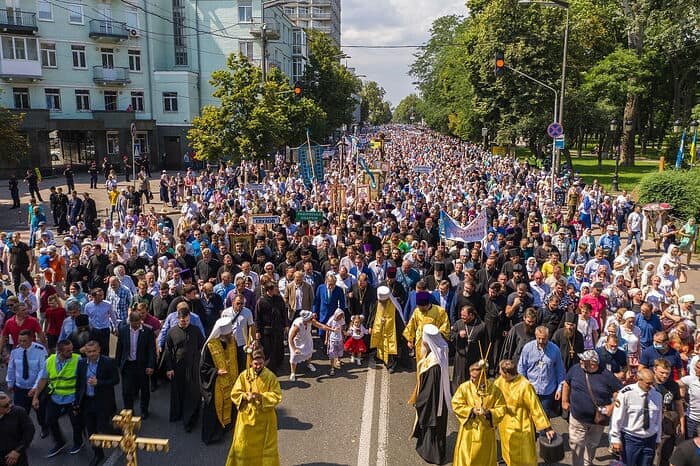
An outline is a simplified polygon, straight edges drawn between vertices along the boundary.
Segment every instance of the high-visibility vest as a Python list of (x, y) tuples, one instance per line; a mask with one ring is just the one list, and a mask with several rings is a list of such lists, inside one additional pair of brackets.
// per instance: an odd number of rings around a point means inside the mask
[(56, 355), (54, 353), (46, 359), (48, 379), (49, 393), (61, 396), (71, 395), (76, 393), (76, 386), (77, 368), (79, 357), (77, 354), (72, 354), (71, 358), (65, 362), (60, 372), (56, 369)]

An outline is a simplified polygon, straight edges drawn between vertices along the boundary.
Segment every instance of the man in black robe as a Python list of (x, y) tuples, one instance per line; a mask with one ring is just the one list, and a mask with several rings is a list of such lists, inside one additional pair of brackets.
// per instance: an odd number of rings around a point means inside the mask
[(504, 344), (502, 354), (500, 359), (510, 359), (514, 361), (518, 361), (523, 348), (525, 344), (535, 339), (535, 329), (537, 325), (537, 311), (533, 308), (527, 308), (524, 313), (523, 321), (517, 324), (509, 331)]
[(418, 383), (413, 400), (416, 411), (416, 417), (412, 437), (417, 439), (416, 450), (423, 460), (432, 464), (444, 464), (446, 453), (446, 437), (448, 414), (451, 409), (451, 395), (449, 383), (448, 362), (448, 346), (437, 327), (432, 324), (426, 324), (423, 328), (422, 344), (424, 357), (418, 362)]
[(579, 359), (578, 354), (584, 353), (584, 337), (577, 329), (578, 316), (571, 312), (566, 312), (564, 319), (563, 327), (557, 330), (554, 334), (551, 341), (559, 347), (564, 365), (566, 372), (574, 365), (579, 363)]
[(488, 348), (486, 327), (478, 318), (475, 310), (472, 306), (464, 305), (460, 310), (460, 318), (452, 325), (451, 329), (450, 338), (455, 348), (454, 365), (452, 384), (452, 390), (454, 393), (461, 384), (469, 379), (469, 369), (470, 365), (482, 359), (482, 352), (485, 354)]
[(260, 342), (268, 359), (265, 365), (270, 370), (277, 375), (284, 359), (284, 335), (288, 329), (286, 305), (279, 293), (279, 289), (277, 285), (271, 282), (264, 285), (263, 292), (263, 296), (257, 301), (255, 318), (256, 340)]
[(96, 223), (97, 217), (97, 210), (95, 202), (90, 196), (88, 192), (83, 192), (84, 200), (82, 204), (82, 209), (80, 215), (85, 224), (87, 230), (89, 231), (92, 238), (95, 238), (97, 234), (97, 227)]
[(62, 234), (69, 230), (68, 216), (69, 200), (67, 195), (63, 191), (61, 187), (58, 187), (57, 190), (55, 212), (58, 222), (57, 230), (59, 234)]
[(186, 302), (177, 307), (178, 325), (169, 330), (166, 338), (163, 362), (166, 370), (166, 375), (171, 382), (170, 414), (169, 418), (171, 422), (182, 420), (187, 432), (191, 432), (197, 419), (201, 400), (199, 378), (200, 352), (204, 342), (204, 337), (198, 329), (190, 325), (190, 312)]
[(505, 310), (507, 302), (506, 296), (501, 293), (501, 284), (497, 282), (489, 284), (488, 293), (484, 298), (484, 323), (486, 328), (488, 339), (491, 343), (491, 349), (488, 356), (488, 362), (489, 368), (488, 373), (489, 377), (496, 377), (498, 365), (506, 335), (511, 327), (511, 319), (506, 314)]

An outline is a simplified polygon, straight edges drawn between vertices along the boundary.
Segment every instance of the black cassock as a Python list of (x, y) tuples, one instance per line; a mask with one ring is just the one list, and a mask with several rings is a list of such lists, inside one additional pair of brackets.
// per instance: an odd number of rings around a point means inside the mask
[(439, 399), (441, 391), (441, 369), (439, 365), (435, 364), (420, 375), (419, 389), (416, 398), (415, 407), (417, 414), (417, 418), (412, 437), (417, 439), (416, 452), (429, 464), (444, 464), (446, 455), (446, 437), (448, 414), (447, 403), (451, 403), (450, 399), (444, 400), (442, 412), (438, 416)]
[(504, 343), (501, 359), (510, 359), (517, 365), (520, 356), (523, 348), (530, 341), (535, 340), (534, 327), (530, 330), (523, 321), (513, 327), (509, 332)]
[(582, 335), (578, 330), (574, 330), (574, 334), (570, 337), (566, 335), (566, 328), (561, 328), (555, 332), (551, 340), (554, 343), (559, 347), (564, 365), (565, 371), (567, 371), (574, 365), (579, 363), (578, 353), (579, 354), (584, 352), (584, 339)]
[(284, 360), (284, 329), (287, 325), (286, 312), (286, 308), (283, 300), (278, 294), (271, 297), (265, 295), (258, 301), (257, 306), (255, 322), (257, 332), (261, 333), (261, 341), (267, 360), (266, 367), (277, 375), (281, 368)]
[[(221, 440), (224, 436), (225, 431), (231, 428), (237, 416), (237, 412), (234, 404), (232, 404), (232, 409), (231, 424), (225, 427), (222, 427), (217, 415), (215, 405), (215, 388), (218, 375), (218, 369), (213, 361), (209, 348), (205, 347), (200, 367), (200, 373), (203, 402), (202, 409), (202, 441), (207, 445)], [(235, 344), (235, 340), (230, 343), (222, 341), (221, 343), (224, 351), (228, 344)]]
[[(468, 324), (460, 318), (451, 328), (450, 338), (455, 347), (454, 368), (452, 382), (452, 392), (454, 393), (460, 385), (469, 379), (469, 366), (481, 359), (481, 351), (485, 354), (488, 349), (486, 326), (476, 318), (473, 322)], [(459, 334), (464, 329), (466, 333), (465, 337), (460, 337)]]
[(199, 373), (200, 359), (200, 352), (204, 342), (204, 338), (200, 330), (192, 324), (184, 329), (177, 326), (170, 329), (166, 338), (164, 360), (166, 371), (174, 370), (174, 375), (171, 381), (170, 422), (182, 419), (187, 431), (191, 431), (197, 418), (201, 400)]

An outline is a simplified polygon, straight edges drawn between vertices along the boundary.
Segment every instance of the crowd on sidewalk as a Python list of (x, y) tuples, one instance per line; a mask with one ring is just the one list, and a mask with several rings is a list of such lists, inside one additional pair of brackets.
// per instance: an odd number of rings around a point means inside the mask
[[(695, 464), (687, 439), (700, 447), (700, 331), (696, 328), (695, 297), (683, 290), (699, 228), (692, 217), (678, 224), (662, 213), (652, 217), (625, 192), (612, 194), (596, 182), (587, 185), (570, 170), (554, 181), (546, 172), (509, 157), (496, 156), (478, 146), (414, 127), (385, 127), (379, 149), (364, 149), (355, 142), (346, 167), (337, 156), (328, 162), (325, 184), (306, 181), (297, 166), (279, 157), (268, 167), (247, 162), (160, 175), (158, 203), (151, 192), (150, 172), (141, 169), (134, 184), (120, 190), (116, 174), (105, 169), (104, 186), (111, 210), (99, 216), (92, 194), (52, 188), (48, 204), (33, 198), (28, 207), (29, 236), (0, 234), (0, 314), (10, 396), (0, 394), (0, 411), (10, 398), (27, 413), (34, 409), (42, 436), (51, 435), (55, 443), (48, 456), (58, 455), (68, 447), (57, 420), (67, 413), (74, 433), (69, 453), (79, 452), (86, 434), (108, 431), (117, 405), (114, 389), (121, 379), (121, 405), (131, 410), (138, 398), (142, 419), (148, 419), (150, 393), (167, 397), (158, 385), (169, 379), (170, 419), (191, 432), (200, 417), (203, 443), (217, 442), (235, 424), (229, 464), (244, 464), (262, 456), (277, 458), (275, 408), (282, 396), (276, 376), (289, 374), (290, 382), (320, 370), (310, 360), (327, 357), (330, 376), (376, 357), (390, 372), (416, 369), (415, 405), (417, 452), (427, 463), (445, 463), (447, 418), (453, 412), (460, 421), (454, 464), (496, 464), (496, 430), (507, 465), (535, 465), (537, 433), (541, 433), (540, 454), (557, 454), (557, 438), (548, 419), (566, 416), (574, 465), (591, 465), (605, 431), (613, 453), (626, 465)], [(486, 235), (477, 241), (446, 240), (440, 224), (445, 215), (466, 226), (483, 220)], [(645, 260), (642, 240), (652, 237), (665, 252), (658, 262)], [(27, 435), (6, 451), (26, 462)], [(278, 224), (258, 225), (255, 215), (279, 216)], [(301, 220), (303, 211), (321, 212), (322, 221)], [(365, 166), (386, 169), (378, 181)], [(94, 447), (93, 464), (99, 464), (105, 455)], [(373, 183), (360, 190), (361, 178), (371, 177)], [(34, 427), (22, 417), (25, 431)]]

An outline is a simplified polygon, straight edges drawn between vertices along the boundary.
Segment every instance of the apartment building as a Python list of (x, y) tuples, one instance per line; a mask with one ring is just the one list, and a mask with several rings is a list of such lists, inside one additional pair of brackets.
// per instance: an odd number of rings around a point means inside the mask
[(297, 26), (304, 29), (314, 29), (329, 35), (339, 48), (341, 44), (341, 0), (306, 0), (304, 1), (296, 1), (284, 2), (284, 12), (291, 18), (292, 18)]
[(149, 157), (154, 165), (166, 154), (166, 167), (181, 167), (183, 154), (189, 150), (186, 134), (202, 106), (217, 103), (209, 80), (212, 72), (224, 67), (228, 54), (241, 52), (255, 63), (262, 65), (262, 43), (260, 33), (264, 19), (266, 30), (275, 32), (274, 39), (267, 42), (267, 66), (279, 68), (292, 79), (302, 73), (306, 58), (304, 32), (297, 28), (280, 6), (263, 7), (261, 0), (220, 1), (215, 0), (5, 0), (5, 8), (0, 9), (0, 105), (26, 114), (23, 126), (30, 146), (29, 157), (17, 168), (36, 167), (45, 168), (66, 163), (85, 165), (94, 160), (100, 164), (105, 156), (116, 164), (134, 152)]

